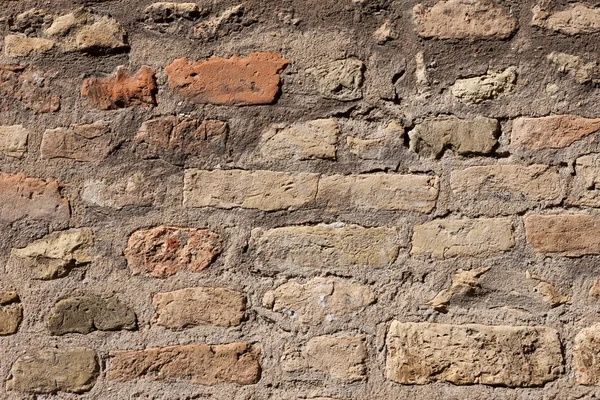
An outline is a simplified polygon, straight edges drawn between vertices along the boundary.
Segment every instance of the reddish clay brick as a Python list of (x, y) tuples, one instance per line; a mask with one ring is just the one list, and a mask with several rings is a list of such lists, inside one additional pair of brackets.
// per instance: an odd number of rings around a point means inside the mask
[(169, 87), (176, 90), (178, 94), (196, 103), (203, 104), (207, 103), (239, 106), (246, 105), (269, 104), (274, 102), (279, 91), (280, 78), (279, 73), (290, 62), (277, 53), (263, 52), (255, 52), (249, 54), (247, 58), (237, 56), (227, 59), (214, 56), (191, 64), (187, 58), (175, 59), (165, 70), (168, 76)]
[(111, 110), (144, 104), (157, 105), (156, 98), (157, 87), (154, 72), (149, 66), (142, 66), (138, 72), (134, 75), (130, 75), (126, 67), (120, 65), (111, 77), (102, 78), (96, 77), (85, 79), (82, 84), (81, 91), (81, 95), (88, 98), (89, 104), (103, 110)]
[(60, 98), (51, 92), (47, 85), (47, 80), (43, 72), (16, 65), (0, 65), (0, 111), (6, 111), (15, 107), (15, 102), (20, 102), (25, 108), (40, 113), (49, 113), (57, 111), (60, 107)]
[(222, 250), (221, 240), (218, 234), (202, 229), (190, 229), (162, 226), (151, 229), (134, 232), (129, 239), (127, 247), (124, 252), (130, 267), (134, 274), (145, 273), (154, 277), (163, 278), (174, 274), (181, 270), (187, 270), (193, 272), (199, 272), (211, 264), (216, 257)]
[(260, 378), (261, 371), (259, 362), (260, 350), (256, 347), (248, 343), (229, 343), (231, 344), (217, 345), (195, 344), (190, 345), (127, 351), (115, 351), (110, 354), (111, 358), (109, 369), (106, 376), (108, 380), (127, 381), (142, 377), (147, 377), (157, 380), (174, 379), (179, 380), (190, 379), (192, 384), (211, 385), (219, 383), (234, 383), (245, 385), (256, 383)]

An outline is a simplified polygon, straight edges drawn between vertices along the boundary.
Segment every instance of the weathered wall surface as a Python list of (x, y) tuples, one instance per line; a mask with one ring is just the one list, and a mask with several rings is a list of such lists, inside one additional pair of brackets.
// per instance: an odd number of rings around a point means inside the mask
[(537, 400), (594, 399), (600, 397), (600, 199), (599, 82), (600, 9), (594, 1), (430, 0), (224, 0), (164, 3), (116, 0), (1, 0), (0, 27), (4, 47), (0, 62), (0, 285), (0, 398), (5, 399), (336, 400), (399, 399)]

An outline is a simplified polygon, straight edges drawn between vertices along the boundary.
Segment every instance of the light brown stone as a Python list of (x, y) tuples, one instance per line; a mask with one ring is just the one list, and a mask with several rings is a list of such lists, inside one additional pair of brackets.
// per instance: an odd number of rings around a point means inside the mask
[(518, 118), (513, 121), (511, 140), (512, 145), (516, 148), (527, 150), (536, 150), (552, 148), (564, 148), (600, 129), (600, 119), (591, 119), (570, 115), (555, 115), (539, 118)]
[(403, 140), (404, 132), (404, 128), (397, 121), (391, 121), (385, 125), (373, 130), (368, 129), (359, 131), (356, 136), (346, 136), (346, 149), (358, 158), (366, 160), (383, 160), (393, 153), (394, 149), (398, 149), (404, 146)]
[(187, 3), (165, 2), (157, 2), (151, 4), (145, 8), (144, 13), (150, 17), (155, 22), (170, 22), (178, 18), (194, 19), (201, 15), (201, 10), (197, 3)]
[(448, 311), (448, 307), (453, 297), (458, 294), (472, 294), (474, 290), (480, 287), (479, 282), (479, 277), (489, 271), (490, 267), (482, 267), (469, 270), (464, 270), (460, 269), (451, 275), (451, 285), (450, 287), (439, 292), (434, 298), (426, 303), (431, 306), (436, 310), (444, 313)]
[(354, 225), (334, 224), (336, 225), (295, 226), (276, 228), (265, 231), (259, 228), (252, 231), (252, 246), (255, 250), (258, 262), (270, 268), (295, 270), (299, 268), (316, 268), (325, 269), (335, 266), (341, 268), (385, 268), (390, 267), (397, 257), (401, 241), (397, 232), (389, 227), (365, 228)]
[(316, 81), (317, 89), (323, 98), (341, 101), (351, 101), (361, 99), (363, 95), (362, 84), (363, 86), (363, 75), (365, 67), (363, 62), (354, 58), (347, 58), (349, 59), (338, 60), (327, 63), (308, 70), (307, 73), (311, 74)]
[(13, 110), (20, 105), (25, 109), (32, 110), (37, 113), (50, 113), (58, 111), (61, 105), (60, 98), (49, 85), (50, 75), (40, 70), (16, 65), (0, 65), (0, 111), (4, 111)]
[(555, 214), (547, 215), (533, 214), (528, 216), (524, 219), (527, 242), (536, 253), (553, 254), (571, 257), (580, 256), (590, 254), (600, 254), (600, 218), (587, 214)]
[(49, 52), (54, 46), (54, 41), (49, 39), (30, 37), (15, 35), (8, 35), (4, 37), (4, 50), (6, 55), (10, 57), (26, 57), (33, 54)]
[(478, 219), (439, 219), (414, 227), (411, 255), (429, 255), (434, 258), (441, 259), (470, 256), (483, 257), (508, 250), (515, 245), (512, 221), (508, 218), (482, 218)]
[(255, 171), (235, 170), (215, 170), (211, 171), (192, 169), (186, 169), (184, 179), (184, 207), (214, 207), (227, 209), (238, 208), (258, 209), (263, 211), (286, 210), (297, 209), (314, 201), (317, 189), (318, 174), (308, 173), (289, 173), (259, 170)]
[(375, 301), (375, 294), (366, 286), (337, 279), (323, 278), (314, 278), (303, 284), (295, 280), (290, 281), (265, 294), (263, 298), (263, 306), (287, 316), (293, 321), (300, 324), (317, 325), (334, 322), (353, 314), (358, 314)]
[(351, 382), (366, 379), (366, 366), (365, 364), (367, 356), (366, 348), (364, 344), (364, 338), (360, 337), (342, 337), (321, 336), (310, 339), (302, 349), (286, 349), (282, 360), (282, 364), (284, 371), (289, 372), (301, 373), (311, 371), (323, 372), (335, 380), (345, 382)]
[(205, 324), (228, 327), (241, 324), (246, 308), (246, 298), (244, 294), (238, 291), (219, 287), (199, 287), (195, 288), (188, 288), (166, 293), (159, 293), (153, 296), (152, 302), (155, 309), (153, 324), (164, 326), (173, 329), (182, 329), (187, 327)]
[(441, 157), (448, 147), (459, 155), (480, 154), (490, 154), (497, 142), (496, 138), (500, 131), (500, 126), (497, 120), (478, 116), (473, 119), (460, 119), (454, 116), (440, 116), (426, 119), (409, 132), (410, 149), (422, 155), (437, 158)]
[(128, 381), (143, 378), (155, 380), (189, 380), (192, 384), (209, 385), (214, 385), (218, 383), (235, 383), (241, 385), (255, 384), (260, 378), (261, 371), (259, 362), (260, 350), (255, 346), (248, 343), (229, 343), (231, 344), (215, 345), (196, 344), (139, 350), (133, 350), (115, 351), (110, 353), (110, 361), (106, 377), (110, 381)]
[(213, 56), (208, 59), (192, 63), (186, 58), (177, 59), (165, 68), (170, 88), (175, 90), (179, 95), (190, 100), (195, 103), (202, 104), (208, 103), (230, 105), (249, 105), (270, 104), (274, 102), (279, 91), (280, 78), (279, 74), (289, 62), (276, 53), (262, 52), (254, 52), (243, 58), (237, 56), (227, 59)]
[(559, 72), (565, 73), (571, 76), (577, 83), (584, 84), (590, 82), (596, 84), (600, 83), (600, 68), (597, 62), (590, 61), (588, 62), (581, 57), (559, 52), (552, 52), (546, 57), (558, 67)]
[(11, 223), (21, 219), (42, 220), (47, 220), (56, 225), (65, 225), (70, 218), (69, 200), (61, 195), (61, 191), (62, 185), (54, 179), (45, 180), (36, 178), (28, 177), (22, 174), (10, 175), (11, 174), (0, 173), (0, 220), (6, 222)]
[(436, 204), (439, 188), (439, 180), (436, 176), (418, 175), (404, 175), (392, 173), (375, 173), (360, 175), (340, 175), (322, 176), (319, 181), (316, 199), (318, 203), (330, 210), (342, 211), (351, 210), (375, 210), (398, 211), (412, 211), (424, 213), (432, 211)]
[(532, 25), (569, 35), (588, 34), (600, 32), (600, 10), (597, 8), (593, 8), (581, 3), (570, 4), (562, 10), (546, 10), (543, 6), (537, 5), (533, 7)]
[(40, 151), (42, 159), (64, 158), (87, 162), (97, 162), (106, 158), (114, 146), (110, 129), (109, 124), (104, 122), (98, 122), (91, 124), (81, 124), (73, 125), (68, 128), (59, 128), (47, 130), (44, 133), (41, 144)]
[(497, 72), (488, 72), (487, 74), (475, 77), (462, 79), (457, 79), (451, 89), (452, 94), (460, 100), (467, 103), (477, 104), (487, 100), (495, 99), (501, 94), (511, 92), (514, 88), (517, 78), (516, 67), (509, 67), (503, 71)]
[(72, 268), (83, 266), (93, 261), (88, 254), (88, 250), (93, 244), (93, 231), (89, 228), (80, 228), (54, 232), (41, 239), (35, 241), (24, 248), (13, 249), (12, 254), (23, 261), (25, 265), (35, 270), (38, 279), (42, 279), (46, 280), (66, 276)]
[(600, 278), (595, 278), (591, 287), (590, 288), (588, 293), (590, 297), (592, 297), (597, 300), (600, 300)]
[(264, 159), (279, 160), (287, 160), (291, 159), (296, 160), (325, 159), (336, 160), (336, 147), (340, 130), (337, 123), (334, 119), (320, 119), (316, 120), (293, 124), (288, 126), (280, 124), (272, 125), (262, 136), (259, 143), (260, 156)]
[(426, 8), (420, 3), (413, 8), (413, 19), (417, 27), (417, 32), (419, 36), (426, 38), (451, 39), (505, 39), (511, 36), (518, 28), (518, 22), (507, 11), (490, 0), (441, 0), (430, 8)]
[(470, 167), (463, 170), (455, 170), (451, 172), (450, 185), (456, 202), (460, 203), (460, 209), (473, 209), (484, 215), (495, 215), (519, 212), (540, 204), (545, 205), (559, 204), (562, 198), (562, 187), (563, 181), (556, 167), (535, 164), (530, 166), (512, 165), (494, 165)]
[(23, 318), (23, 308), (18, 295), (16, 292), (11, 290), (12, 291), (0, 291), (0, 336), (16, 334)]
[(569, 193), (567, 200), (568, 204), (573, 205), (595, 207), (600, 207), (600, 154), (590, 154), (577, 158), (575, 162), (575, 175), (572, 180)]
[(51, 349), (39, 350), (32, 354), (26, 355), (18, 359), (13, 365), (10, 372), (10, 376), (6, 383), (7, 390), (12, 390), (31, 393), (54, 393), (58, 392), (81, 393), (91, 390), (95, 383), (100, 372), (100, 368), (96, 354), (93, 350), (81, 347), (73, 348)]
[(598, 355), (600, 352), (600, 325), (595, 325), (582, 329), (575, 337), (573, 343), (573, 370), (575, 374), (576, 382), (581, 385), (600, 385), (600, 362)]
[(12, 126), (0, 126), (0, 152), (8, 156), (18, 158), (22, 158), (27, 150), (29, 131), (21, 125), (14, 125)]
[(386, 374), (388, 379), (401, 384), (427, 384), (435, 382), (447, 382), (458, 385), (479, 384), (514, 387), (524, 387), (539, 386), (557, 379), (563, 372), (561, 346), (556, 330), (548, 327), (508, 326), (491, 326), (471, 324), (455, 325), (428, 323), (403, 323), (393, 320), (387, 336), (387, 351)]

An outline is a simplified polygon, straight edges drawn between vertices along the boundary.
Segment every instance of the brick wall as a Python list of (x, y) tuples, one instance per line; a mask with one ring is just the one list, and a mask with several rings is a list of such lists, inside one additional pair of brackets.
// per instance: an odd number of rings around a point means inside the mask
[(600, 398), (600, 156), (599, 67), (600, 9), (594, 1), (478, 0), (227, 0), (153, 3), (149, 0), (0, 0), (0, 26), (4, 46), (0, 62), (0, 347), (0, 399), (233, 400), (430, 400), (566, 400)]

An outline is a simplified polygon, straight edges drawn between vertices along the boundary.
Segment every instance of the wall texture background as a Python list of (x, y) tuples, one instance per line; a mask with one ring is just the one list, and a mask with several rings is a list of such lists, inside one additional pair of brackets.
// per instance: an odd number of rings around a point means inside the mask
[(599, 55), (600, 9), (595, 1), (429, 0), (263, 0), (154, 3), (148, 0), (77, 1), (0, 0), (0, 27), (4, 48), (0, 61), (0, 258), (3, 266), (0, 281), (0, 399), (99, 399), (330, 400), (405, 399), (532, 400), (597, 399), (600, 395), (600, 269), (600, 170)]

